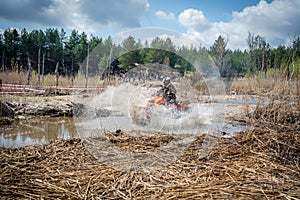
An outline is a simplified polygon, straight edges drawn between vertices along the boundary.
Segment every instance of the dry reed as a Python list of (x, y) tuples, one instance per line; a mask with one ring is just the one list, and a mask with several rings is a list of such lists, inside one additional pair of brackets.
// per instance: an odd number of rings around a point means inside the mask
[(267, 129), (265, 128), (274, 130), (278, 132), (287, 131), (291, 131), (300, 132), (300, 102), (293, 102), (271, 101), (270, 103), (263, 105), (257, 104), (253, 112), (247, 113), (248, 121), (249, 123), (262, 128)]
[(291, 80), (284, 77), (280, 77), (264, 78), (259, 76), (255, 76), (255, 77), (248, 78), (236, 79), (232, 82), (230, 90), (231, 90), (231, 93), (238, 94), (259, 95), (266, 96), (272, 99), (283, 99), (285, 100), (299, 98), (300, 92), (300, 79), (296, 78), (297, 79), (291, 79)]
[[(23, 72), (18, 73), (16, 72), (0, 72), (0, 80), (1, 78), (3, 84), (15, 84), (20, 85), (27, 84), (27, 73)], [(85, 86), (86, 82), (85, 76), (79, 73), (78, 75), (73, 78), (74, 77), (63, 76), (59, 76), (58, 81), (58, 86), (64, 87), (79, 86)], [(44, 76), (44, 79), (41, 75), (40, 80), (40, 86), (55, 86), (56, 84), (56, 76), (51, 74), (49, 74)], [(87, 82), (87, 86), (102, 86), (105, 84), (104, 81), (100, 80), (99, 77), (90, 77)], [(29, 84), (35, 86), (39, 86), (38, 81), (38, 77), (36, 73), (33, 73)]]
[[(147, 173), (128, 172), (117, 170), (99, 162), (90, 155), (80, 139), (74, 139), (53, 142), (42, 146), (30, 146), (18, 148), (1, 149), (0, 198), (29, 199), (52, 199), (56, 198), (63, 199), (197, 199), (201, 198), (212, 199), (226, 199), (230, 198), (241, 199), (271, 199), (275, 198), (290, 199), (298, 199), (300, 192), (300, 135), (296, 132), (284, 132), (278, 133), (271, 130), (250, 130), (239, 134), (233, 138), (220, 138), (214, 149), (205, 158), (199, 158), (199, 152), (204, 136), (199, 136), (179, 159), (160, 170)], [(130, 139), (127, 133), (108, 135), (108, 137), (121, 147), (133, 151), (137, 151), (139, 147), (144, 147), (143, 152), (149, 149), (151, 143), (151, 150), (167, 143), (172, 137), (158, 134), (156, 139), (152, 137), (149, 141), (145, 140)], [(165, 139), (161, 143), (160, 137)]]

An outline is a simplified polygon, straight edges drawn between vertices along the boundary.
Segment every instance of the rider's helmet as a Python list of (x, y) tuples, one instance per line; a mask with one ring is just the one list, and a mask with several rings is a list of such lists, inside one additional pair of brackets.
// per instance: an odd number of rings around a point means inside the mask
[(171, 81), (169, 77), (165, 77), (163, 80), (163, 81), (164, 86), (168, 86), (166, 85), (170, 84)]

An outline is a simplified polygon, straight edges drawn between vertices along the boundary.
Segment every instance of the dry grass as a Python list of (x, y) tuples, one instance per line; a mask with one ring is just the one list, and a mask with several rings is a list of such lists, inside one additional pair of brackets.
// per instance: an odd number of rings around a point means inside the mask
[[(18, 73), (16, 72), (0, 72), (0, 80), (1, 78), (3, 84), (18, 84), (23, 85), (27, 84), (27, 73), (23, 72)], [(78, 74), (75, 78), (69, 77), (59, 76), (58, 82), (58, 86), (66, 87), (77, 86), (85, 86), (86, 82), (84, 75), (80, 74)], [(48, 74), (44, 76), (44, 80), (41, 75), (41, 77), (40, 78), (40, 85), (43, 86), (55, 86), (56, 84), (56, 77), (57, 76)], [(98, 78), (100, 77), (93, 77), (88, 79), (87, 85), (90, 86), (104, 86), (110, 84), (103, 81)], [(36, 73), (33, 73), (31, 78), (30, 85), (33, 85), (38, 86), (38, 77)]]
[[(299, 198), (300, 190), (300, 148), (300, 134), (295, 132), (283, 132), (279, 134), (273, 131), (254, 130), (241, 133), (236, 137), (229, 139), (221, 138), (216, 146), (207, 157), (200, 159), (198, 156), (203, 137), (198, 137), (181, 157), (168, 166), (160, 170), (147, 173), (127, 172), (116, 170), (97, 161), (87, 152), (82, 142), (78, 139), (54, 142), (43, 146), (31, 146), (19, 148), (1, 149), (1, 162), (0, 188), (1, 198), (52, 199), (56, 198), (71, 199), (197, 199), (201, 198), (212, 199), (264, 199), (282, 198), (293, 199)], [(124, 133), (113, 138), (129, 150), (135, 151), (138, 144), (143, 145), (142, 141), (134, 140), (134, 146), (131, 141), (125, 139), (129, 136)], [(160, 145), (154, 141), (153, 145)], [(124, 141), (129, 142), (126, 146)]]
[(300, 132), (300, 105), (291, 102), (289, 103), (281, 103), (283, 102), (277, 103), (272, 102), (266, 105), (256, 105), (254, 112), (250, 113), (248, 113), (248, 117), (253, 120), (255, 120), (251, 122), (253, 123), (260, 126), (265, 128), (274, 129), (278, 131), (291, 131)]
[[(21, 84), (19, 85), (27, 84), (27, 73), (23, 72), (18, 73), (16, 72), (1, 72), (0, 75), (0, 79), (2, 79), (2, 83), (9, 84)], [(45, 75), (43, 81), (42, 76), (40, 77), (41, 85), (42, 86), (54, 86), (56, 83), (55, 75)], [(64, 77), (60, 77), (59, 80), (59, 86), (72, 86), (72, 82), (71, 78)], [(33, 73), (31, 78), (30, 85), (34, 85), (38, 86), (38, 78), (37, 74)]]
[(300, 104), (299, 97), (295, 96), (294, 98), (288, 96), (287, 100), (282, 99), (272, 100), (268, 100), (262, 103), (258, 100), (257, 104), (251, 106), (245, 103), (244, 108), (242, 112), (228, 118), (230, 120), (244, 124), (246, 124), (249, 126), (258, 127), (265, 130), (272, 130), (276, 132), (290, 131), (295, 132), (300, 132)]
[(300, 93), (300, 81), (299, 79), (295, 79), (289, 80), (283, 77), (276, 77), (268, 78), (266, 79), (259, 76), (255, 76), (255, 77), (239, 79), (235, 79), (232, 83), (231, 88), (231, 92), (237, 94), (260, 95), (266, 96), (266, 95), (273, 99), (286, 99), (292, 97), (298, 97), (299, 99)]

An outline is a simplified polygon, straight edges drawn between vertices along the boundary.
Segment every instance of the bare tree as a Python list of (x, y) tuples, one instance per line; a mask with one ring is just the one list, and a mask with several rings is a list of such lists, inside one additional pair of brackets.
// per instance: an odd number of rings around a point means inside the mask
[(88, 75), (89, 61), (89, 45), (88, 43), (87, 57), (86, 70), (85, 77), (86, 79), (85, 86), (87, 89), (88, 79)]
[(299, 54), (300, 52), (300, 38), (298, 35), (297, 37), (295, 36), (293, 40), (291, 51), (291, 62), (292, 70), (290, 74), (290, 79), (294, 76), (295, 70), (295, 60), (298, 52)]
[(44, 84), (44, 75), (45, 61), (45, 53), (43, 53), (42, 62), (42, 81)]
[(59, 66), (59, 62), (56, 63), (55, 73), (56, 77), (55, 75), (56, 79), (56, 83), (55, 94), (56, 96), (58, 84), (59, 74), (58, 68)]
[(27, 79), (27, 85), (31, 84), (30, 83), (31, 75), (31, 60), (28, 55), (27, 62), (28, 60), (28, 64)]
[(40, 86), (40, 62), (41, 58), (40, 60), (41, 54), (41, 47), (39, 47), (38, 52), (38, 86)]

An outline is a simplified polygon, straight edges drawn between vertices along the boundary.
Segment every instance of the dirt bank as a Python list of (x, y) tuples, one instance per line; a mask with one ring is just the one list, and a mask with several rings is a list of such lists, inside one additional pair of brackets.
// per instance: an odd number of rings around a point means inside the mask
[(12, 123), (15, 113), (14, 115), (14, 110), (5, 102), (1, 102), (0, 100), (0, 125), (9, 125)]
[(10, 117), (11, 119), (15, 118), (19, 118), (21, 116), (25, 117), (28, 116), (42, 116), (57, 117), (61, 116), (72, 117), (73, 113), (74, 107), (76, 108), (77, 104), (72, 101), (72, 96), (61, 96), (43, 97), (38, 96), (34, 97), (28, 97), (25, 99), (4, 99), (1, 105), (5, 105), (5, 111), (10, 111), (8, 116), (7, 112), (2, 114), (6, 114), (4, 117)]

